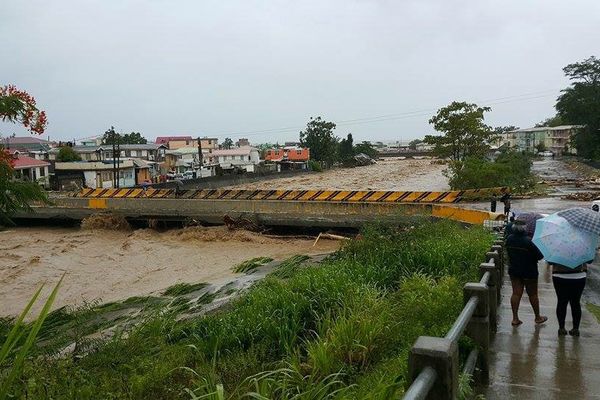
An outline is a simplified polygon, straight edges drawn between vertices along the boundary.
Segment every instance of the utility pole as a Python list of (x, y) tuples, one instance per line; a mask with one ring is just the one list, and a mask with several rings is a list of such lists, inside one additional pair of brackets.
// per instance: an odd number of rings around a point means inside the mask
[(202, 146), (200, 137), (199, 136), (197, 140), (198, 148), (198, 158), (200, 166), (202, 166), (203, 159), (202, 150)]
[(112, 149), (113, 169), (113, 188), (117, 188), (118, 180), (117, 170), (116, 157), (116, 136), (114, 130), (111, 133), (112, 145)]

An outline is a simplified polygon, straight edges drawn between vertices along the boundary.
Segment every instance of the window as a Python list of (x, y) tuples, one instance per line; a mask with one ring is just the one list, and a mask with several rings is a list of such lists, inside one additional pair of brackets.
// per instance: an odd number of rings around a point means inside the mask
[(302, 150), (297, 150), (296, 153), (297, 155), (301, 155), (302, 154)]
[(251, 160), (251, 156), (249, 154), (248, 159), (249, 162)]
[(40, 170), (40, 177), (44, 177), (45, 175), (45, 168), (47, 167), (40, 167), (39, 172)]

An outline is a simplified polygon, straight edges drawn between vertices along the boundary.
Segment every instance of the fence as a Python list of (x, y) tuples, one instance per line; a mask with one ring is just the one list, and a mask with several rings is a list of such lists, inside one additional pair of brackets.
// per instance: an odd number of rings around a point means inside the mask
[(459, 354), (458, 341), (464, 334), (472, 340), (476, 346), (467, 356), (462, 372), (473, 376), (478, 382), (487, 383), (489, 378), (488, 358), (491, 337), (496, 330), (497, 318), (497, 308), (500, 300), (504, 271), (504, 244), (499, 235), (485, 256), (485, 261), (479, 265), (480, 281), (475, 283), (466, 283), (463, 289), (464, 308), (445, 338), (421, 336), (417, 340), (409, 353), (409, 378), (412, 383), (404, 395), (404, 400), (415, 400), (419, 399), (438, 400), (457, 399), (459, 382)]

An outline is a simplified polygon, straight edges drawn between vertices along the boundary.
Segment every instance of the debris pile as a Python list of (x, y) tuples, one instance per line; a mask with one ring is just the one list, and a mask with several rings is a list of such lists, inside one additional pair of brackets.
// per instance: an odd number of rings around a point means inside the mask
[(600, 200), (600, 192), (579, 192), (575, 193), (571, 193), (567, 195), (561, 197), (561, 199), (569, 200), (582, 201), (587, 201)]
[(91, 230), (99, 229), (121, 231), (129, 231), (132, 229), (125, 217), (117, 215), (109, 214), (97, 214), (84, 218), (81, 223), (81, 228)]

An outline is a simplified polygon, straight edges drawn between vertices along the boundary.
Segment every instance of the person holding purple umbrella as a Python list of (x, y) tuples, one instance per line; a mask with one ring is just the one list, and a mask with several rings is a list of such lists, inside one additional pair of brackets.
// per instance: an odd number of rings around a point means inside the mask
[[(574, 336), (580, 336), (579, 327), (582, 316), (582, 312), (580, 300), (582, 296), (586, 283), (587, 273), (587, 262), (573, 269), (559, 264), (549, 263), (552, 267), (552, 278), (553, 284), (557, 297), (556, 313), (559, 324), (558, 336), (564, 336), (568, 334)], [(573, 325), (573, 328), (567, 332), (565, 325), (568, 304), (570, 305)], [(590, 259), (589, 263), (594, 261)]]
[(538, 287), (538, 261), (542, 259), (543, 255), (527, 234), (526, 227), (525, 221), (515, 220), (512, 226), (512, 233), (507, 237), (505, 247), (508, 255), (509, 263), (508, 273), (510, 277), (512, 287), (511, 304), (513, 317), (511, 325), (515, 327), (523, 324), (518, 315), (519, 307), (524, 290), (526, 290), (535, 315), (535, 324), (541, 324), (546, 322), (548, 318), (540, 314), (539, 306)]

